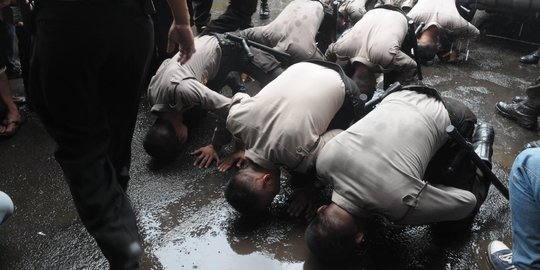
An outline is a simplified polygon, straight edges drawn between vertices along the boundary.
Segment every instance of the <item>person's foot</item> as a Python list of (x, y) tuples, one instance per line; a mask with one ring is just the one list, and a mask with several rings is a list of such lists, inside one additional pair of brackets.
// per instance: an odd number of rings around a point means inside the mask
[(0, 125), (0, 138), (8, 138), (13, 136), (18, 130), (25, 119), (24, 118), (21, 113), (17, 111), (16, 113), (8, 114), (7, 118), (3, 120), (1, 124)]
[(479, 123), (475, 128), (472, 139), (473, 146), (475, 151), (481, 159), (487, 163), (491, 169), (491, 159), (493, 152), (493, 147), (492, 149), (495, 134), (494, 129), (490, 124), (484, 123)]
[(491, 242), (488, 246), (488, 251), (487, 249), (488, 256), (488, 260), (492, 267), (496, 270), (513, 270), (517, 269), (512, 263), (512, 252), (505, 244), (500, 241), (495, 240)]
[(269, 14), (270, 12), (268, 4), (268, 0), (261, 0), (260, 5), (259, 16), (260, 14), (260, 19), (267, 19), (269, 18)]
[(495, 107), (496, 107), (498, 113), (505, 117), (510, 119), (516, 121), (518, 125), (530, 130), (536, 130), (538, 124), (537, 115), (536, 109), (528, 104), (527, 101), (524, 101), (519, 103), (514, 103), (498, 102)]
[(134, 241), (125, 248), (112, 256), (109, 260), (110, 269), (138, 269), (140, 266), (140, 260), (143, 254), (143, 249), (138, 241)]
[(540, 56), (536, 55), (538, 54), (538, 51), (537, 50), (527, 55), (520, 57), (520, 63), (527, 64), (538, 64), (539, 60), (540, 60)]
[(196, 30), (198, 35), (199, 35), (206, 29), (206, 25), (201, 25), (203, 26), (196, 25)]
[(514, 96), (512, 99), (512, 103), (519, 103), (526, 100), (527, 98), (527, 96), (523, 96), (525, 95), (521, 96)]

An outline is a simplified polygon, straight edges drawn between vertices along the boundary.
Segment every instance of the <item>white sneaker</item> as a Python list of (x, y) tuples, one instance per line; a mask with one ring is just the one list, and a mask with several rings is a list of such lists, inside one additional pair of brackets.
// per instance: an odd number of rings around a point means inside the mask
[(503, 242), (495, 240), (490, 243), (487, 251), (488, 255), (488, 259), (493, 269), (498, 270), (516, 270), (517, 268), (513, 265), (512, 260), (512, 252)]

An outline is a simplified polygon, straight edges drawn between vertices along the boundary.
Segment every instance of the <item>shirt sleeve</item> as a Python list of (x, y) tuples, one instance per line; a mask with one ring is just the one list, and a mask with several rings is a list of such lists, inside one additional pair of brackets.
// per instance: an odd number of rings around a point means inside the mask
[(232, 138), (231, 128), (234, 133), (234, 125), (229, 127), (227, 123), (227, 119), (230, 113), (234, 114), (234, 105), (240, 103), (243, 99), (251, 97), (244, 93), (237, 93), (230, 99), (227, 98), (228, 102), (225, 107), (221, 108), (215, 112), (218, 116), (217, 123), (212, 139), (212, 145), (217, 149), (230, 142)]
[(194, 79), (188, 79), (180, 82), (175, 92), (176, 101), (176, 105), (186, 107), (199, 106), (203, 109), (217, 111), (227, 109), (231, 102), (231, 99), (220, 94), (210, 89), (203, 84), (198, 81)]
[(417, 64), (415, 60), (414, 60), (403, 52), (399, 51), (396, 55), (394, 59), (394, 63), (395, 68), (394, 70), (399, 72), (398, 79), (400, 82), (404, 82), (410, 80), (413, 76), (416, 70)]

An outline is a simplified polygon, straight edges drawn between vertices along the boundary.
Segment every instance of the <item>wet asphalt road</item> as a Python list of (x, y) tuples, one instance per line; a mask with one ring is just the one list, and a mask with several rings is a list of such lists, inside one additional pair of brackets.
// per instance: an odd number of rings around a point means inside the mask
[[(191, 139), (188, 147), (180, 157), (168, 164), (155, 164), (142, 149), (142, 138), (153, 120), (143, 96), (133, 143), (132, 179), (129, 194), (136, 212), (145, 250), (141, 269), (231, 269), (447, 269), (489, 269), (485, 254), (486, 247), (490, 240), (501, 239), (510, 244), (511, 235), (508, 203), (492, 186), (488, 199), (475, 220), (470, 232), (454, 235), (437, 235), (430, 226), (402, 227), (378, 221), (371, 225), (370, 238), (355, 260), (340, 268), (323, 266), (310, 256), (302, 237), (306, 224), (303, 220), (289, 218), (283, 214), (287, 189), (275, 200), (272, 214), (253, 222), (246, 222), (229, 207), (223, 198), (222, 189), (226, 180), (232, 173), (219, 173), (215, 168), (199, 169), (192, 167), (193, 157), (188, 153), (209, 142), (213, 126), (210, 116), (199, 127), (190, 131)], [(94, 242), (80, 223), (60, 169), (52, 156), (55, 146), (34, 114), (30, 112), (27, 121), (15, 137), (0, 142), (0, 189), (11, 196), (16, 206), (15, 214), (0, 230), (0, 269), (107, 269), (107, 263)], [(455, 65), (439, 64), (424, 69), (425, 83), (441, 91), (443, 95), (458, 98), (471, 107), (481, 121), (490, 123), (495, 127), (494, 172), (505, 182), (513, 160), (526, 142), (539, 138), (539, 133), (526, 130), (494, 113), (494, 104), (500, 100), (509, 100), (512, 96), (521, 94), (539, 72), (537, 67), (518, 64), (518, 57), (535, 47), (489, 37), (469, 45), (470, 51), (468, 61)], [(285, 5), (281, 2), (271, 1), (273, 17)], [(16, 94), (22, 93), (20, 80), (11, 80)], [(217, 10), (223, 10), (224, 2), (216, 2)]]

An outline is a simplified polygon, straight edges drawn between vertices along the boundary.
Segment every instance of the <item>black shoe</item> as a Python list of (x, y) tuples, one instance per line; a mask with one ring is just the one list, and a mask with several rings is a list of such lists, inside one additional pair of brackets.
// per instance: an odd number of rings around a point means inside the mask
[(537, 118), (537, 112), (535, 108), (526, 101), (518, 103), (512, 103), (498, 102), (495, 107), (500, 114), (505, 117), (516, 121), (518, 125), (530, 130), (537, 130), (538, 121)]
[(130, 244), (125, 251), (119, 254), (113, 258), (109, 258), (109, 265), (111, 270), (129, 270), (138, 269), (140, 266), (140, 260), (143, 254), (143, 250), (139, 243), (136, 241)]
[(526, 144), (525, 147), (526, 148), (535, 148), (540, 147), (540, 140), (535, 140), (537, 141), (532, 141)]
[(527, 98), (527, 96), (514, 96), (512, 99), (512, 103), (519, 103), (526, 100)]
[(206, 25), (198, 26), (196, 24), (197, 35), (201, 35), (206, 28), (207, 28)]
[(538, 50), (535, 51), (527, 55), (522, 56), (519, 61), (524, 64), (538, 64), (539, 60), (540, 60), (540, 56), (538, 54)]
[(472, 141), (474, 149), (476, 153), (481, 159), (487, 163), (491, 169), (493, 150), (493, 145), (495, 133), (493, 127), (489, 124), (485, 123), (481, 123), (476, 126), (473, 134)]
[(260, 5), (259, 16), (260, 14), (260, 19), (268, 19), (270, 11), (268, 5), (268, 0), (261, 0)]

